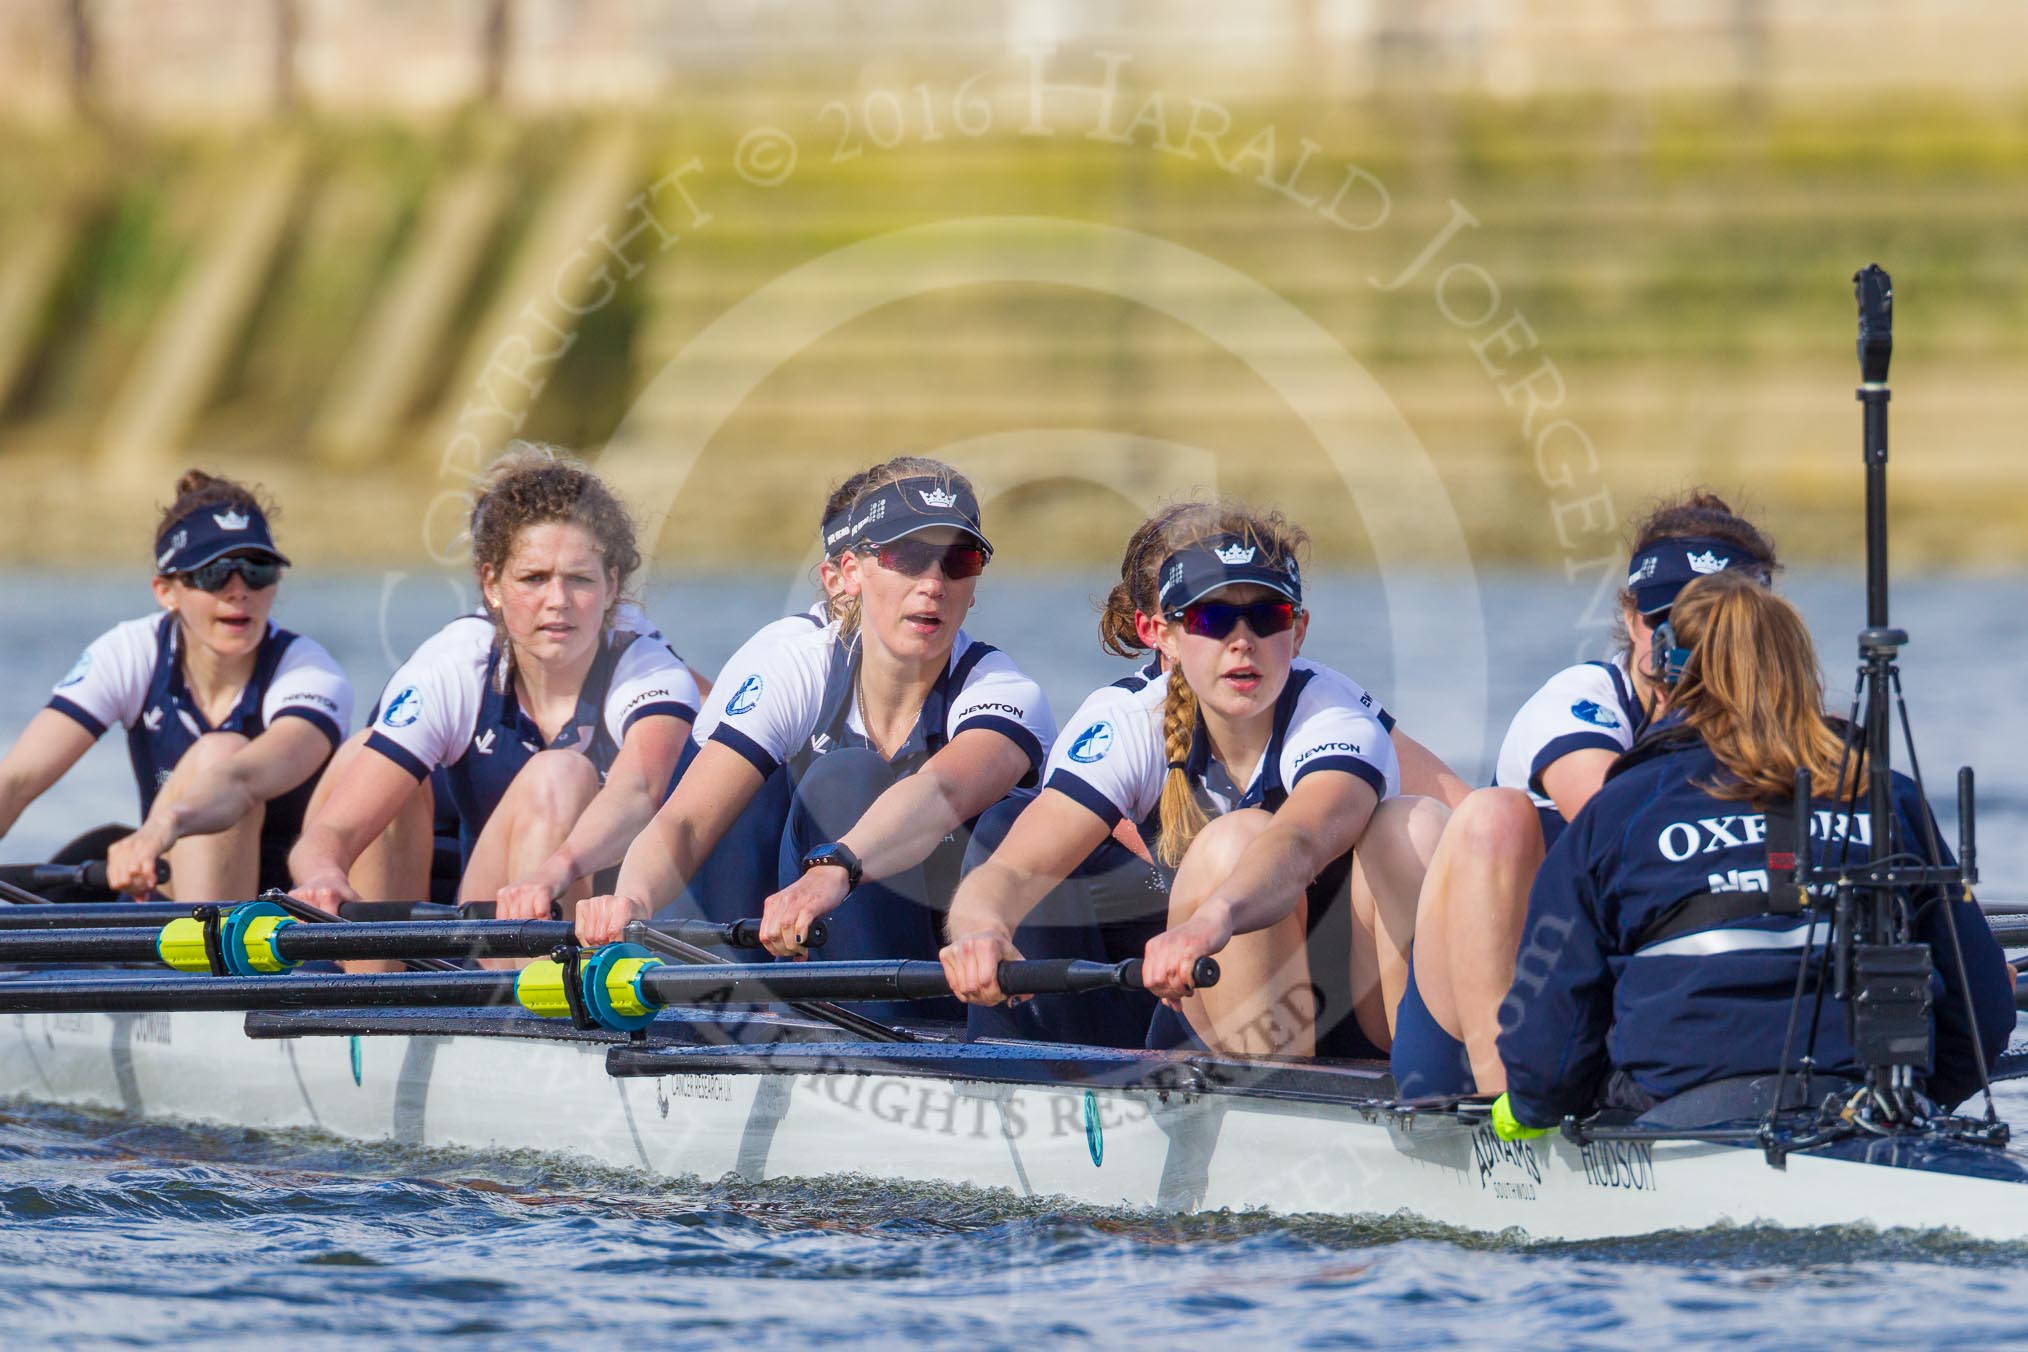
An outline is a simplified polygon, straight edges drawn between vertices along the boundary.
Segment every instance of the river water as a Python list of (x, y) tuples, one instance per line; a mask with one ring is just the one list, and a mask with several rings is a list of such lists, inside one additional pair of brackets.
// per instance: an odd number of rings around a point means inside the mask
[[(286, 1340), (299, 1348), (447, 1333), (481, 1345), (579, 1345), (624, 1337), (785, 1346), (913, 1340), (983, 1346), (1264, 1339), (1298, 1345), (1655, 1346), (1722, 1342), (1766, 1347), (2020, 1343), (2028, 1251), (1925, 1236), (1734, 1231), (1577, 1246), (1505, 1245), (1408, 1226), (1219, 1216), (1167, 1219), (1085, 1212), (1000, 1196), (880, 1187), (650, 1180), (545, 1157), (477, 1156), (133, 1120), (18, 1104), (0, 1109), (0, 1325), (17, 1341), (85, 1346)], [(1549, 574), (1482, 575), (1475, 604), (1455, 579), (1316, 578), (1309, 655), (1350, 672), (1381, 696), (1415, 735), (1482, 782), (1508, 715), (1541, 680), (1603, 634), (1585, 620), (1585, 591)], [(1989, 897), (2028, 896), (2028, 719), (2019, 694), (2028, 656), (2023, 584), (2016, 578), (1925, 577), (1898, 583), (1894, 615), (1915, 633), (1903, 669), (1924, 769), (1948, 832), (1954, 767), (1973, 760), (1981, 773), (1980, 851)], [(145, 585), (131, 578), (15, 572), (0, 597), (7, 683), (0, 687), (0, 737), (13, 735), (93, 635), (150, 607)], [(458, 605), (453, 583), (393, 574), (289, 581), (276, 616), (332, 648), (369, 703), (396, 660)], [(992, 576), (971, 630), (1009, 650), (1043, 684), (1060, 719), (1122, 667), (1092, 641), (1093, 578)], [(652, 581), (644, 599), (686, 658), (710, 672), (759, 621), (803, 603), (793, 578)], [(34, 859), (93, 822), (132, 816), (135, 800), (122, 746), (108, 737), (0, 843), (0, 858)], [(1818, 634), (1837, 707), (1848, 698), (1863, 600), (1855, 577), (1805, 573), (1783, 581)]]

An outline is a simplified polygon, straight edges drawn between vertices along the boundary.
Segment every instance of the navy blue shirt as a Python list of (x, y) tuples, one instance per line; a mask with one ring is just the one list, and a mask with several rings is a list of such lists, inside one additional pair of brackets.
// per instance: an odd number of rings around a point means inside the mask
[[(318, 729), (335, 749), (349, 728), (353, 698), (348, 680), (326, 650), (312, 640), (270, 624), (256, 653), (253, 671), (232, 709), (214, 726), (193, 700), (182, 675), (180, 629), (173, 615), (165, 612), (122, 623), (95, 640), (55, 688), (48, 707), (68, 716), (96, 738), (115, 725), (124, 726), (143, 817), (151, 810), (161, 787), (199, 736), (224, 731), (255, 739), (282, 717), (302, 718)], [(262, 829), (263, 885), (288, 882), (280, 864), (297, 837), (320, 771), (267, 804)]]
[[(1701, 787), (1724, 777), (1716, 759), (1700, 741), (1649, 752), (1609, 780), (1548, 852), (1532, 890), (1513, 987), (1502, 1007), (1499, 1047), (1516, 1118), (1543, 1127), (1591, 1110), (1605, 1076), (1617, 1069), (1658, 1100), (1720, 1078), (1775, 1072), (1807, 937), (1814, 971), (1821, 972), (1829, 922), (1796, 916), (1760, 915), (1641, 947), (1642, 933), (1674, 902), (1695, 893), (1766, 890), (1765, 817), (1747, 802), (1718, 798)], [(1916, 913), (1912, 935), (1933, 948), (1937, 984), (1930, 1094), (1952, 1104), (1977, 1090), (1968, 993), (1988, 1062), (2004, 1050), (2015, 1021), (2011, 972), (1979, 908), (1931, 895)], [(1871, 858), (1870, 820), (1832, 799), (1818, 799), (1812, 822), (1812, 854), (1819, 864)], [(1896, 849), (1925, 853), (1932, 822), (1911, 781), (1895, 774)], [(1811, 1053), (1818, 1068), (1836, 1074), (1860, 1073), (1841, 1010), (1826, 1009)], [(1944, 907), (1954, 916), (1970, 978), (1960, 975), (1944, 924)], [(1789, 1064), (1802, 1054), (1809, 1023), (1806, 1011)]]

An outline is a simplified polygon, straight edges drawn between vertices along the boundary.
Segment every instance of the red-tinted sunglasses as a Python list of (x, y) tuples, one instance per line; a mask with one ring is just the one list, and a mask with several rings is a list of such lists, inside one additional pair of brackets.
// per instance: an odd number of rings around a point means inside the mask
[(1194, 603), (1167, 613), (1168, 620), (1182, 621), (1188, 634), (1220, 640), (1227, 638), (1240, 620), (1245, 620), (1254, 636), (1263, 638), (1284, 632), (1292, 627), (1298, 608), (1292, 601), (1260, 601), (1241, 604), (1210, 602)]
[(912, 577), (922, 576), (934, 565), (941, 564), (946, 579), (961, 580), (978, 576), (983, 570), (989, 556), (979, 545), (962, 543), (940, 544), (904, 539), (868, 548), (884, 568)]

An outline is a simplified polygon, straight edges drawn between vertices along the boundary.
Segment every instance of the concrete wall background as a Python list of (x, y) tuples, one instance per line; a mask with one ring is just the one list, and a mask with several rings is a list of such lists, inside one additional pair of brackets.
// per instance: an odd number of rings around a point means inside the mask
[[(1102, 557), (1146, 497), (1204, 481), (1297, 506), (1329, 558), (1368, 558), (1400, 425), (1430, 462), (1478, 557), (1554, 562), (1591, 558), (1641, 498), (1699, 479), (1747, 491), (1802, 556), (1848, 557), (1858, 544), (1849, 272), (1876, 257), (1895, 271), (1902, 302), (1895, 410), (1897, 538), (1906, 559), (2011, 567), (2028, 554), (2028, 325), (2019, 243), (2028, 195), (2028, 11), (2003, 3), (1340, 3), (651, 3), (647, 0), (0, 0), (0, 556), (141, 557), (153, 503), (192, 460), (255, 475), (281, 492), (302, 557), (380, 563), (446, 552), (470, 472), (510, 433), (597, 450), (617, 435), (666, 560), (800, 555), (823, 483), (898, 449), (969, 448), (1002, 468), (1004, 537), (1035, 559)], [(969, 282), (909, 295), (910, 278), (835, 260), (894, 233), (1015, 215), (1041, 224), (998, 247), (1023, 255), (1066, 223), (1129, 233), (1096, 258), (1096, 284)], [(1263, 320), (1262, 297), (1285, 304), (1372, 379), (1377, 399), (1330, 387), (1308, 395), (1371, 450), (1350, 474), (1233, 345), (1289, 353), (1293, 319)], [(793, 281), (770, 329), (721, 322)], [(840, 307), (867, 307), (777, 353), (774, 337)], [(1153, 293), (1212, 317), (1216, 335), (1133, 298)], [(776, 131), (794, 139), (795, 162), (742, 157)], [(946, 240), (910, 263), (925, 274), (963, 262)], [(1197, 272), (1131, 241), (1156, 241), (1216, 266)], [(757, 382), (705, 429), (717, 396), (759, 370)], [(1435, 262), (1393, 287), (1429, 242), (1455, 227)]]

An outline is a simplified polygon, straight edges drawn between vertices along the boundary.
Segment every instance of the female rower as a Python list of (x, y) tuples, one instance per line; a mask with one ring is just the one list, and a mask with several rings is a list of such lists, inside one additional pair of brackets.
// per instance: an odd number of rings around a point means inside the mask
[(1495, 1043), (1500, 1005), (1512, 981), (1529, 888), (1546, 850), (1598, 789), (1614, 759), (1629, 748), (1655, 715), (1663, 690), (1653, 653), (1677, 593), (1694, 577), (1733, 570), (1766, 585), (1780, 565), (1767, 535), (1715, 495), (1699, 490), (1653, 508), (1635, 527), (1628, 581), (1619, 598), (1621, 642), (1611, 661), (1578, 663), (1552, 676), (1517, 712), (1502, 742), (1493, 787), (1477, 790), (1455, 808), (1422, 889), (1410, 980), (1397, 1015), (1391, 1064), (1403, 1097), (1497, 1094), (1505, 1085)]
[[(1226, 504), (1195, 504), (1164, 524), (1157, 604), (1164, 621), (1144, 634), (1160, 655), (1162, 670), (1103, 688), (1088, 699), (1051, 758), (1045, 790), (1021, 815), (999, 850), (969, 874), (955, 899), (943, 962), (956, 993), (969, 1003), (998, 1004), (997, 963), (1021, 955), (1013, 936), (1032, 908), (1084, 859), (1122, 817), (1136, 819), (1159, 864), (1174, 871), (1166, 931), (1149, 941), (1142, 975), (1149, 990), (1182, 1010), (1194, 1035), (1218, 1051), (1373, 1056), (1389, 1043), (1388, 1010), (1404, 979), (1416, 891), (1446, 810), (1433, 800), (1400, 798), (1397, 758), (1372, 697), (1344, 675), (1299, 658), (1307, 628), (1297, 556), (1308, 537), (1280, 517)], [(1189, 978), (1196, 958), (1220, 953), (1227, 972), (1217, 987), (1196, 993)]]
[(249, 487), (193, 469), (182, 476), (155, 533), (153, 594), (162, 613), (120, 624), (90, 644), (0, 764), (0, 833), (71, 767), (109, 726), (125, 726), (144, 824), (108, 848), (108, 874), (115, 889), (143, 898), (155, 887), (158, 858), (171, 863), (173, 880), (161, 890), (184, 902), (245, 899), (265, 887), (286, 885), (286, 857), (319, 774), (342, 739), (351, 715), (351, 687), (332, 657), (317, 642), (276, 627), (269, 618), (286, 558), (274, 546), (268, 521), (277, 512)]
[[(1167, 923), (1168, 874), (1155, 865), (1133, 817), (1122, 814), (1107, 839), (1026, 915), (1013, 937), (1014, 946), (1030, 958), (1084, 958), (1111, 962), (1139, 956)], [(1183, 500), (1162, 506), (1133, 531), (1123, 552), (1119, 578), (1106, 598), (1099, 620), (1100, 646), (1119, 657), (1148, 659), (1113, 687), (1130, 692), (1141, 690), (1164, 671), (1159, 636), (1165, 624), (1158, 595), (1159, 569), (1170, 551), (1169, 532), (1178, 521), (1204, 510), (1201, 502)], [(1012, 1037), (1061, 1042), (1139, 1047), (1147, 1040), (1155, 1002), (1125, 991), (1095, 995), (1047, 996), (995, 1006), (975, 1004), (967, 1011), (970, 1037)], [(1443, 761), (1402, 730), (1386, 710), (1376, 703), (1371, 712), (1389, 733), (1400, 767), (1403, 794), (1429, 796), (1449, 806), (1463, 799), (1470, 789)], [(1011, 797), (983, 820), (968, 855), (967, 873), (1000, 845), (1012, 823), (1012, 811), (1025, 808), (1033, 793)], [(1408, 815), (1390, 813), (1377, 824), (1383, 833), (1409, 820)], [(1165, 1017), (1162, 1036), (1172, 1040), (1178, 1029)], [(1364, 870), (1354, 874), (1354, 886), (1365, 888)], [(1372, 909), (1371, 897), (1361, 897), (1361, 907)]]
[[(766, 897), (776, 890), (781, 841), (792, 799), (793, 786), (785, 766), (769, 774), (736, 820), (690, 878), (679, 899), (659, 913), (726, 923), (761, 914)], [(805, 610), (768, 622), (741, 644), (719, 671), (727, 690), (737, 690), (751, 678), (757, 678), (778, 646), (825, 628), (835, 617), (831, 611), (842, 586), (841, 560), (850, 547), (851, 508), (866, 485), (870, 470), (862, 470), (837, 485), (828, 497), (817, 529), (821, 555), (816, 569), (820, 598)], [(706, 701), (701, 705), (676, 774), (680, 778), (715, 731), (723, 716), (725, 701)]]
[(677, 895), (768, 777), (785, 766), (796, 788), (779, 847), (774, 892), (763, 902), (762, 938), (777, 955), (801, 955), (811, 922), (829, 915), (826, 958), (929, 957), (937, 952), (940, 909), (931, 899), (948, 894), (963, 851), (961, 828), (1037, 773), (1055, 731), (1040, 689), (1003, 653), (960, 630), (990, 553), (971, 483), (938, 460), (909, 456), (875, 467), (851, 508), (834, 625), (779, 644), (745, 677), (721, 676), (722, 715), (662, 810), (628, 852), (614, 893), (580, 907), (577, 926), (584, 941), (601, 944)]
[[(697, 689), (686, 666), (622, 597), (640, 562), (632, 520), (607, 486), (589, 470), (545, 447), (515, 446), (490, 470), (470, 520), (475, 571), (487, 614), (457, 618), (424, 643), (394, 675), (371, 729), (345, 746), (291, 858), (299, 898), (327, 909), (374, 891), (384, 900), (422, 896), (433, 835), (427, 780), (441, 766), (466, 834), (462, 898), (496, 900), (502, 918), (547, 917), (553, 902), (568, 908), (595, 871), (613, 865), (662, 799), (696, 709)], [(355, 883), (353, 871), (371, 846), (377, 855)]]
[[(1807, 768), (1817, 789), (1809, 831), (1817, 859), (1861, 869), (1876, 853), (1863, 803), (1866, 772), (1823, 711), (1821, 679), (1809, 633), (1793, 607), (1739, 571), (1703, 577), (1685, 587), (1671, 609), (1672, 669), (1680, 671), (1663, 722), (1627, 755), (1548, 854), (1531, 891), (1524, 930), (1530, 955), (1504, 1004), (1498, 1046), (1508, 1085), (1494, 1116), (1504, 1131), (1544, 1128), (1600, 1105), (1641, 1112), (1692, 1089), (1742, 1077), (1768, 1076), (1808, 1054), (1816, 1074), (1855, 1077), (1862, 1072), (1843, 1017), (1834, 1012), (1799, 1024), (1794, 1046), (1783, 1046), (1794, 999), (1815, 1000), (1826, 944), (1823, 924), (1781, 899), (1780, 868), (1793, 862), (1792, 809), (1796, 771)], [(1989, 1063), (2005, 1048), (2015, 1021), (2012, 973), (1980, 910), (1932, 888), (1920, 893), (1911, 918), (1914, 942), (1929, 944), (1938, 978), (1928, 1095), (1949, 1106), (1978, 1089), (1978, 1050)], [(1908, 777), (1895, 774), (1893, 850), (1931, 856), (1935, 823)], [(1717, 1120), (1765, 1112), (1767, 1090), (1729, 1085), (1699, 1094)]]

